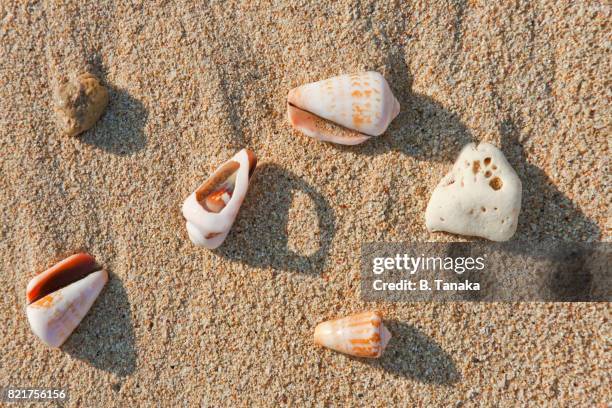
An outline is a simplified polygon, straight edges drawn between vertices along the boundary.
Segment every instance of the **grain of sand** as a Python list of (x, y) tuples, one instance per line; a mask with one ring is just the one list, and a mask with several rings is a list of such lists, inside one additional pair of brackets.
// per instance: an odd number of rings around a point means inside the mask
[[(177, 1), (123, 2), (1, 2), (0, 7), (0, 244), (1, 288), (0, 385), (68, 387), (71, 396), (67, 406), (234, 406), (292, 404), (385, 406), (392, 403), (417, 406), (604, 406), (611, 401), (610, 303), (424, 304), (364, 304), (359, 297), (359, 246), (366, 241), (453, 241), (459, 237), (426, 232), (423, 215), (430, 193), (467, 141), (488, 141), (500, 146), (523, 181), (523, 209), (515, 239), (610, 240), (610, 6), (600, 2), (546, 2), (433, 1), (429, 2), (212, 2), (208, 5)], [(342, 73), (368, 69), (384, 73), (401, 103), (402, 112), (383, 136), (352, 148), (320, 143), (292, 131), (285, 120), (285, 96), (290, 87)], [(60, 351), (47, 349), (31, 335), (24, 313), (24, 288), (32, 275), (79, 248), (88, 250), (112, 273), (110, 282), (86, 318)], [(245, 204), (225, 244), (215, 252), (194, 247), (187, 238), (180, 203), (214, 168), (243, 146), (257, 151), (260, 161)], [(312, 346), (313, 327), (323, 319), (361, 310), (375, 306), (385, 313), (394, 338), (384, 359), (367, 363)], [(91, 69), (110, 87), (111, 105), (95, 127), (78, 138), (64, 138), (56, 130), (51, 103), (52, 85), (59, 75)]]

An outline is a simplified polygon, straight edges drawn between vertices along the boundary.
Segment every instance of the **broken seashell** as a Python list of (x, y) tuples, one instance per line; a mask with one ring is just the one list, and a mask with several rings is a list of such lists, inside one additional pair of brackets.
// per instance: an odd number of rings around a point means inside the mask
[(393, 94), (385, 78), (379, 73), (371, 71), (357, 74), (341, 75), (325, 80), (308, 84), (292, 89), (289, 93), (287, 99), (287, 106), (288, 118), (292, 126), (306, 135), (319, 140), (348, 145), (355, 145), (363, 142), (374, 136), (384, 133), (391, 121), (398, 115), (400, 108), (399, 103)]
[(426, 225), (429, 231), (443, 231), (463, 235), (483, 237), (493, 241), (508, 241), (516, 231), (521, 206), (522, 186), (520, 179), (503, 154), (497, 147), (487, 143), (482, 143), (477, 146), (472, 142), (463, 148), (450, 173), (445, 176), (434, 190), (426, 210)]
[(81, 253), (72, 256), (60, 262), (46, 271), (33, 278), (27, 286), (27, 297), (29, 304), (26, 309), (27, 318), (34, 334), (50, 347), (60, 347), (78, 325), (87, 313), (109, 278), (105, 270), (98, 270), (94, 259), (89, 254)]
[(55, 90), (54, 95), (54, 109), (56, 113), (58, 125), (65, 134), (69, 136), (75, 136), (91, 128), (98, 120), (102, 115), (109, 101), (109, 95), (107, 89), (101, 85), (97, 77), (89, 73), (84, 73), (70, 79), (62, 78)]
[(370, 311), (320, 323), (315, 329), (314, 338), (315, 343), (342, 353), (348, 354), (359, 357), (377, 358), (381, 356), (391, 337), (390, 333), (384, 325), (382, 321), (382, 315), (378, 312)]
[(183, 216), (186, 220), (186, 227), (191, 241), (196, 245), (212, 249), (216, 248), (222, 244), (232, 226), (247, 192), (250, 178), (256, 166), (257, 158), (251, 150), (243, 149), (221, 166), (194, 192), (187, 198), (182, 207)]

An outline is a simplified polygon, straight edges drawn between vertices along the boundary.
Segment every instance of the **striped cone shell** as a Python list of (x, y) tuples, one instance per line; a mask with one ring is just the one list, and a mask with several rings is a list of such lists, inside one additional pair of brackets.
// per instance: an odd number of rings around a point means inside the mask
[(382, 321), (382, 317), (379, 312), (369, 311), (346, 317), (328, 321), (319, 324), (315, 329), (314, 339), (316, 344), (332, 349), (339, 352), (359, 357), (376, 358), (381, 356), (391, 337), (390, 333), (384, 325)]
[(384, 133), (391, 121), (398, 115), (400, 107), (387, 82), (381, 74), (372, 71), (354, 74), (338, 76), (321, 81), (307, 84), (293, 89), (289, 92), (287, 99), (288, 119), (294, 128), (307, 135), (316, 139), (340, 144), (353, 145), (361, 143), (373, 136), (377, 136)]

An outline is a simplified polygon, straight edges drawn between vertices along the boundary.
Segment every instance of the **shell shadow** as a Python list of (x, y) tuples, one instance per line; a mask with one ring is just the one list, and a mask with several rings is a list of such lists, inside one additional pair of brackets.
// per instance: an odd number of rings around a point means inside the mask
[(98, 76), (109, 92), (110, 100), (105, 112), (93, 128), (78, 136), (82, 142), (119, 156), (125, 156), (133, 154), (146, 147), (147, 141), (144, 131), (144, 127), (148, 118), (148, 112), (140, 101), (131, 96), (126, 90), (115, 87), (108, 83), (106, 69), (99, 55), (94, 55), (88, 63), (90, 71)]
[[(276, 270), (291, 271), (314, 275), (318, 275), (324, 266), (335, 231), (335, 219), (333, 211), (326, 198), (313, 187), (295, 174), (275, 164), (266, 163), (257, 167), (253, 176), (247, 197), (232, 229), (224, 244), (214, 251), (220, 256), (256, 267), (271, 267)], [(319, 226), (318, 241), (318, 249), (310, 255), (301, 255), (288, 248), (288, 237), (287, 230), (293, 190), (305, 193), (313, 202)], [(302, 225), (300, 229), (308, 229), (311, 225)]]
[(520, 141), (520, 127), (518, 122), (506, 117), (499, 125), (499, 130), (501, 137), (501, 149), (504, 153), (522, 181), (523, 196), (517, 231), (513, 240), (538, 240), (547, 239), (565, 241), (596, 241), (600, 239), (601, 231), (597, 223), (587, 217), (565, 194), (558, 190), (553, 181), (538, 167), (529, 162), (524, 148)]
[[(612, 279), (612, 274), (607, 266), (610, 261), (610, 251), (603, 245), (567, 242), (556, 240), (490, 243), (485, 242), (481, 245), (455, 242), (449, 243), (446, 256), (453, 258), (477, 257), (495, 251), (500, 253), (495, 257), (497, 266), (485, 274), (477, 270), (467, 270), (460, 275), (451, 272), (446, 280), (460, 282), (467, 280), (480, 285), (480, 291), (469, 291), (461, 294), (461, 301), (476, 301), (501, 302), (522, 301), (551, 302), (575, 302), (608, 301), (611, 297), (610, 290)], [(509, 281), (505, 280), (507, 271), (515, 269), (519, 272)]]
[(383, 356), (377, 360), (367, 360), (355, 359), (398, 376), (416, 380), (425, 383), (450, 386), (458, 382), (461, 377), (451, 356), (445, 351), (432, 339), (413, 326), (397, 320), (384, 320), (393, 336)]
[(133, 373), (136, 367), (137, 354), (135, 344), (135, 338), (128, 296), (121, 280), (113, 274), (109, 274), (109, 281), (87, 315), (66, 342), (62, 345), (61, 349), (73, 357), (86, 362), (95, 368), (110, 372), (120, 377), (125, 377)]
[(385, 76), (395, 96), (400, 104), (400, 113), (391, 123), (387, 131), (378, 137), (374, 137), (360, 145), (352, 146), (333, 145), (337, 148), (368, 156), (375, 156), (390, 151), (397, 151), (421, 161), (438, 161), (453, 162), (463, 146), (474, 141), (473, 136), (457, 115), (446, 109), (433, 99), (425, 95), (414, 93), (412, 89), (413, 79), (401, 53), (395, 52), (388, 57)]
[[(549, 275), (547, 286), (554, 299), (558, 301), (567, 302), (581, 302), (595, 300), (592, 296), (595, 276), (589, 265), (589, 260), (595, 256), (595, 251), (591, 248), (577, 248), (570, 244), (559, 247), (552, 258), (558, 262), (553, 273)], [(609, 278), (607, 284), (601, 287), (611, 287)], [(605, 299), (599, 299), (601, 302)]]
[(131, 96), (127, 91), (107, 85), (110, 96), (110, 101), (105, 113), (93, 127), (79, 136), (82, 142), (96, 147), (110, 153), (121, 156), (127, 156), (142, 150), (147, 144), (144, 128), (148, 117), (148, 113), (143, 104)]

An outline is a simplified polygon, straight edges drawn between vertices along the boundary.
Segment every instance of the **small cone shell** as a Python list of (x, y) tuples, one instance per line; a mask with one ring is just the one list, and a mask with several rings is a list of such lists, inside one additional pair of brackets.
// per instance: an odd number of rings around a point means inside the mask
[(186, 199), (182, 207), (182, 212), (186, 222), (186, 229), (191, 240), (195, 245), (211, 249), (217, 248), (222, 244), (229, 232), (238, 213), (247, 192), (250, 178), (256, 166), (257, 160), (253, 152), (244, 148), (216, 170), (214, 174), (210, 177), (195, 191)]
[(381, 356), (391, 337), (391, 334), (383, 324), (381, 314), (377, 312), (366, 312), (321, 323), (315, 329), (314, 337), (315, 343), (339, 352), (359, 357), (376, 358)]
[(370, 137), (382, 134), (399, 112), (400, 107), (387, 82), (382, 75), (376, 72), (365, 72), (360, 74), (343, 75), (312, 83), (307, 84), (291, 90), (288, 95), (288, 118), (293, 127), (309, 136), (320, 140), (349, 145), (361, 143)]
[(60, 347), (78, 325), (87, 313), (109, 278), (104, 270), (91, 273), (85, 277), (39, 299), (27, 306), (26, 312), (29, 323), (34, 334), (50, 347)]

